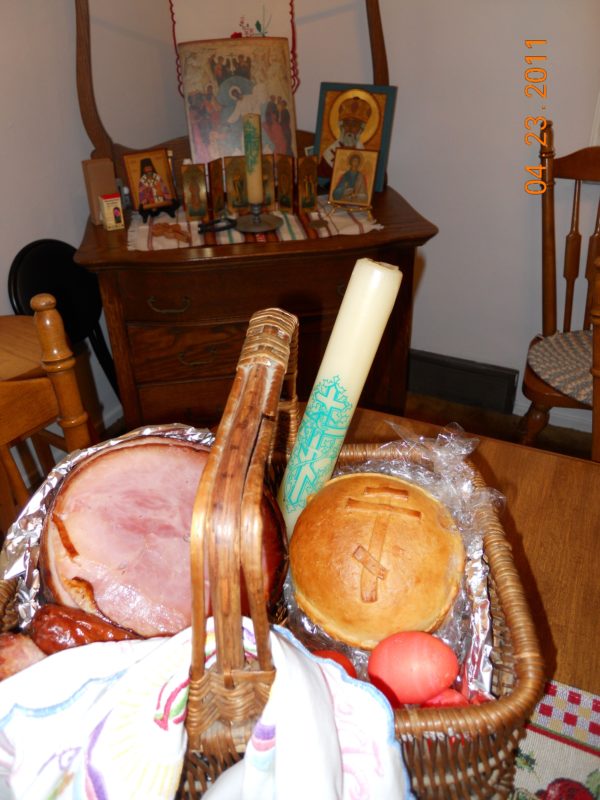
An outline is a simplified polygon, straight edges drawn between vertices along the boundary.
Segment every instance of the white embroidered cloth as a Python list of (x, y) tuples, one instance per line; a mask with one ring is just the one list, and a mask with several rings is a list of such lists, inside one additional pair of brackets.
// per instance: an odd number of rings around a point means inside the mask
[(290, 54), (292, 87), (294, 93), (299, 85), (294, 1), (265, 3), (261, 0), (228, 0), (227, 4), (216, 4), (210, 0), (169, 0), (173, 31), (173, 38), (176, 44), (181, 42), (222, 38), (275, 36), (288, 38)]
[[(80, 800), (162, 800), (175, 797), (186, 745), (185, 721), (191, 634), (189, 629), (169, 638), (92, 644), (55, 654), (0, 683), (0, 799), (5, 800)], [(224, 773), (209, 791), (210, 800), (292, 800), (316, 796), (321, 800), (384, 800), (411, 796), (399, 745), (394, 737), (393, 712), (376, 688), (349, 678), (338, 664), (315, 659), (286, 631), (278, 628), (270, 635), (277, 675), (268, 702), (251, 738), (244, 761)], [(244, 643), (250, 658), (255, 652), (251, 622), (244, 620)], [(207, 637), (208, 665), (214, 658), (214, 637)]]

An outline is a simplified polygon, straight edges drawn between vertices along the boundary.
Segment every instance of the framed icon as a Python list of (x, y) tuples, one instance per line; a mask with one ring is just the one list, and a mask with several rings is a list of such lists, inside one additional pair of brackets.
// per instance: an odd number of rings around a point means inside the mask
[(217, 218), (223, 215), (226, 211), (225, 192), (225, 188), (223, 172), (223, 162), (222, 158), (218, 158), (208, 163), (209, 191), (209, 195), (213, 217)]
[(176, 195), (167, 149), (157, 149), (124, 154), (123, 158), (128, 178), (133, 207), (137, 210), (150, 210), (173, 205)]
[(207, 187), (205, 165), (203, 164), (183, 164), (181, 167), (181, 183), (183, 190), (184, 207), (187, 219), (191, 221), (207, 221), (209, 216)]
[(247, 195), (245, 157), (243, 156), (229, 156), (224, 158), (225, 170), (225, 180), (227, 199), (227, 207), (230, 213), (235, 214), (242, 214), (249, 213), (249, 207)]
[(321, 83), (314, 146), (319, 159), (319, 176), (331, 177), (336, 149), (340, 147), (374, 150), (380, 153), (378, 163), (374, 191), (382, 191), (385, 185), (385, 178), (391, 135), (397, 87), (361, 84), (337, 83)]
[(272, 211), (276, 208), (275, 185), (274, 162), (274, 158), (273, 154), (263, 154), (262, 159), (263, 198), (262, 210), (267, 211)]
[(304, 213), (317, 210), (317, 172), (318, 160), (316, 155), (302, 156), (298, 159), (298, 209), (300, 213)]
[(294, 161), (293, 157), (281, 154), (275, 155), (275, 164), (277, 195), (277, 203), (279, 210), (288, 213), (293, 213), (294, 181)]
[(377, 151), (362, 150), (350, 148), (340, 148), (336, 150), (328, 201), (333, 204), (367, 208), (371, 207), (371, 201), (375, 180), (378, 155)]
[(264, 152), (296, 154), (296, 119), (291, 77), (289, 43), (286, 37), (267, 36), (243, 37), (182, 42), (178, 46), (182, 75), (182, 82), (192, 158), (196, 163), (206, 163), (218, 157), (235, 156), (243, 153), (242, 115), (248, 112), (260, 114)]

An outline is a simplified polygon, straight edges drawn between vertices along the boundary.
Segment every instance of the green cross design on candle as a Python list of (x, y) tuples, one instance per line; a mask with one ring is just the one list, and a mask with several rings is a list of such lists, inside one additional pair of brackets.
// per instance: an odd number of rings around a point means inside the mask
[(345, 388), (341, 385), (339, 375), (329, 379), (324, 379), (315, 386), (308, 404), (299, 429), (297, 441), (288, 465), (283, 490), (283, 500), (287, 513), (304, 508), (308, 496), (315, 493), (329, 479), (340, 451), (353, 411), (353, 405), (349, 400)]

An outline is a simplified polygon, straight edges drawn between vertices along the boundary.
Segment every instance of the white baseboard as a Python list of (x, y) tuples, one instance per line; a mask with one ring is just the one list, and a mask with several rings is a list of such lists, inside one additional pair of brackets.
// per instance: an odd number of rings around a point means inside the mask
[[(592, 412), (586, 410), (564, 409), (552, 409), (550, 416), (550, 424), (557, 427), (568, 428), (589, 433), (592, 429)], [(527, 411), (530, 404), (525, 398), (517, 398), (514, 405), (513, 413), (519, 416), (524, 415)]]

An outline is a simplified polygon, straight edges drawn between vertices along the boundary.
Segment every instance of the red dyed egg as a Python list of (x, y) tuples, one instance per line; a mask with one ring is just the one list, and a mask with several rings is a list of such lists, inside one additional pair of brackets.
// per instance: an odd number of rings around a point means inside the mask
[(449, 707), (466, 706), (470, 704), (463, 694), (452, 688), (448, 688), (421, 704), (425, 707)]
[(459, 666), (456, 656), (451, 648), (440, 639), (428, 633), (417, 631), (396, 633), (382, 640), (372, 651), (368, 665), (368, 674), (372, 683), (384, 693), (393, 706), (424, 703), (451, 685), (457, 677)]
[(312, 653), (319, 657), (332, 659), (342, 666), (349, 676), (353, 678), (357, 678), (357, 674), (354, 666), (348, 657), (341, 653), (333, 650), (317, 650)]

